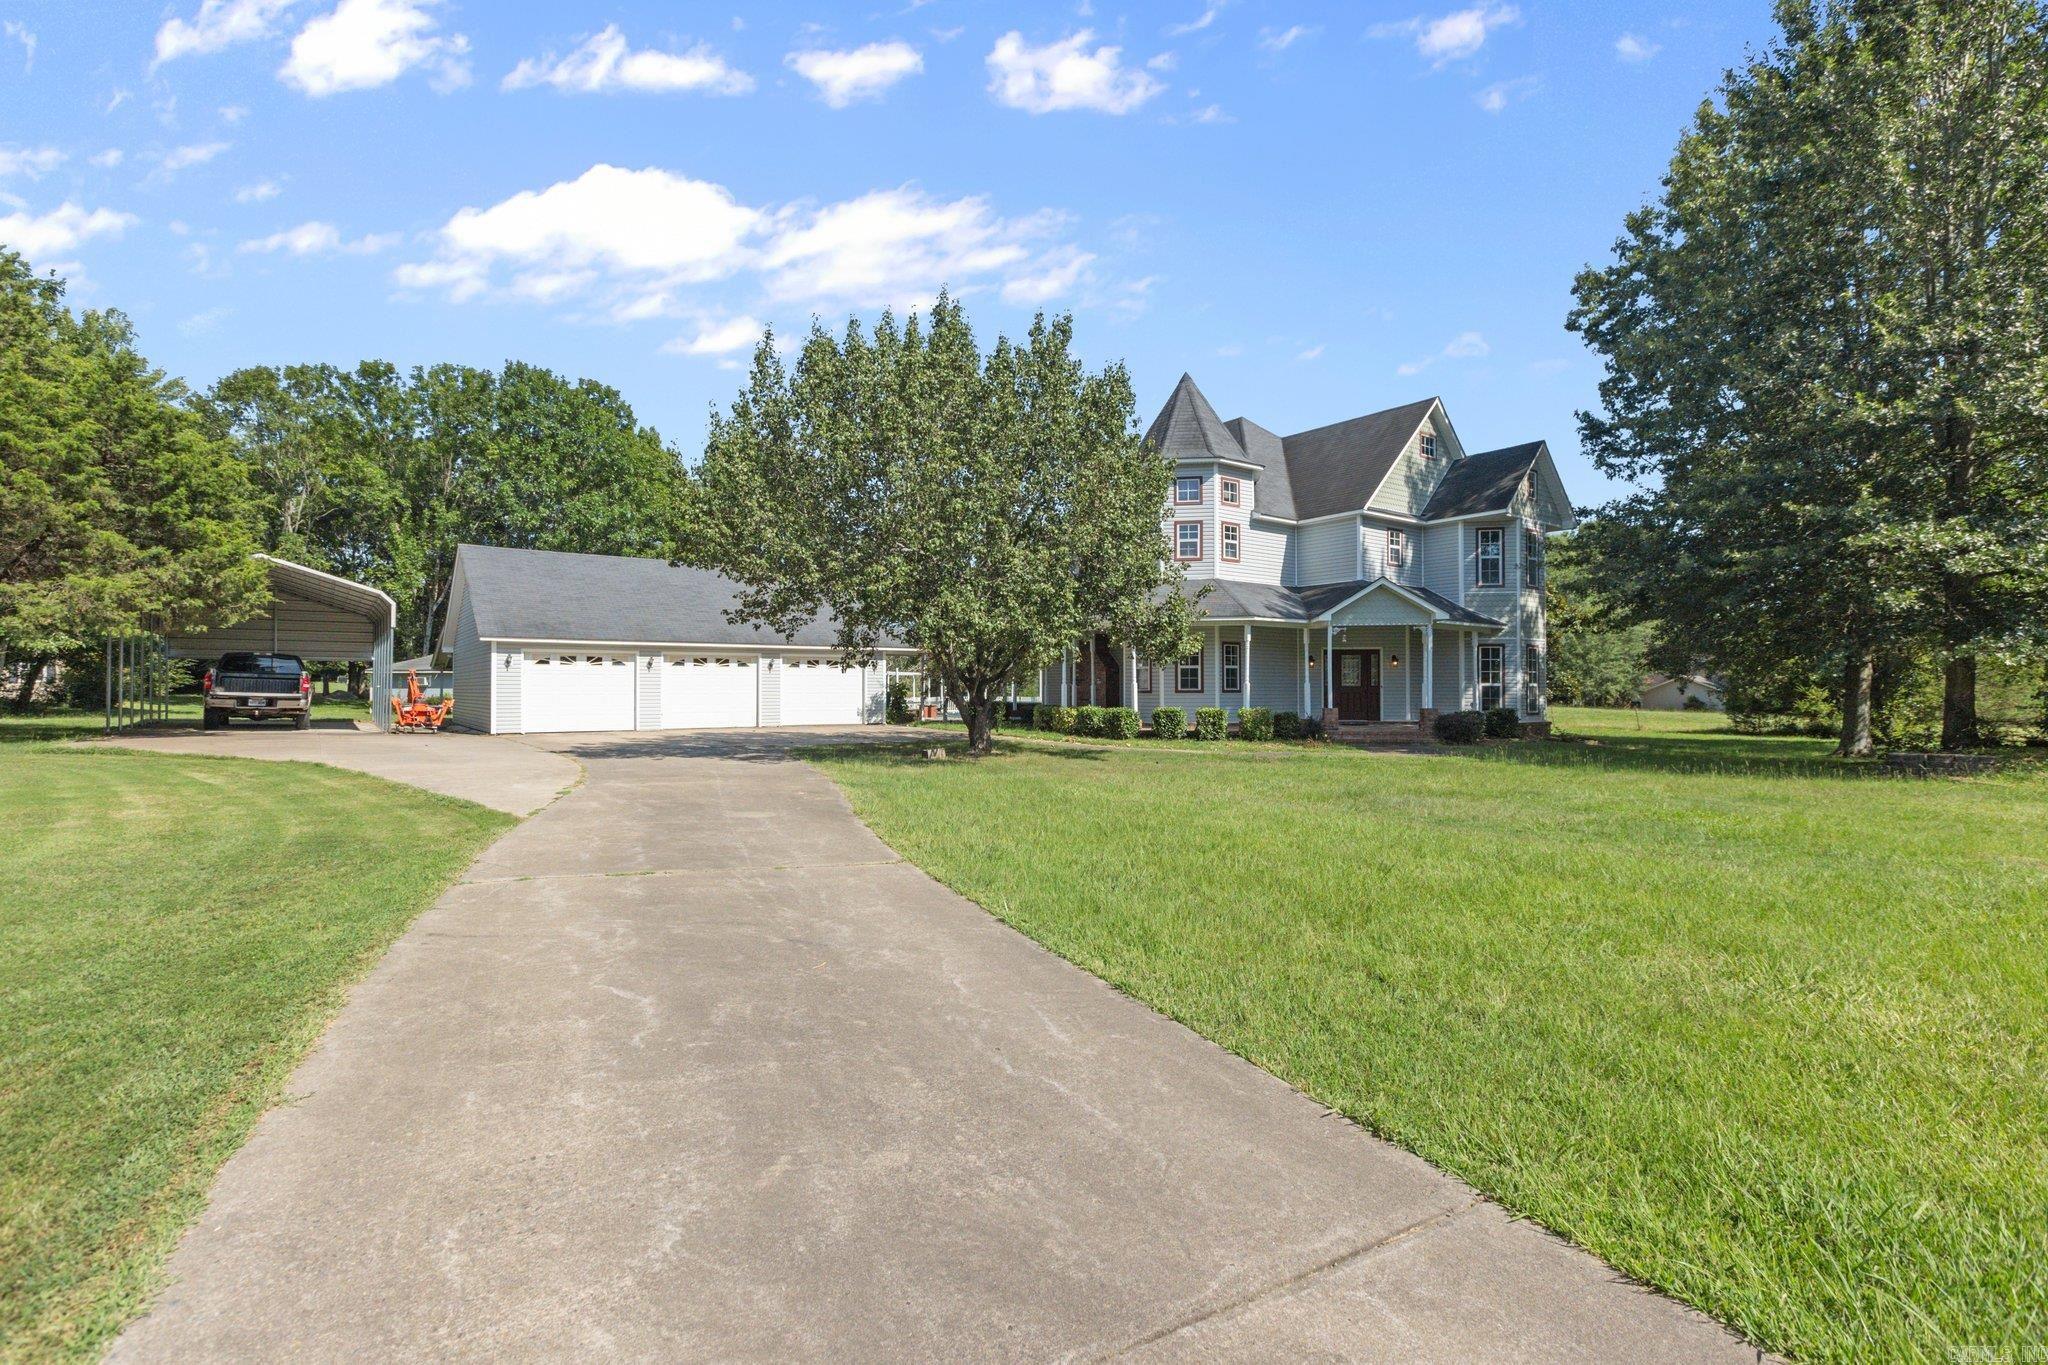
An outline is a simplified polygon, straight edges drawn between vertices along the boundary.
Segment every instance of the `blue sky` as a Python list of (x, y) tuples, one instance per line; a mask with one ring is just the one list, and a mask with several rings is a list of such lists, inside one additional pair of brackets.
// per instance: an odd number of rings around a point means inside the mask
[(0, 239), (73, 279), (75, 302), (128, 311), (152, 360), (198, 385), (242, 364), (528, 360), (616, 385), (642, 417), (694, 458), (709, 405), (728, 402), (751, 337), (928, 298), (944, 283), (966, 297), (983, 338), (1024, 328), (1035, 308), (1071, 309), (1087, 360), (1127, 362), (1146, 422), (1185, 369), (1222, 410), (1287, 432), (1438, 393), (1470, 449), (1546, 437), (1578, 502), (1615, 492), (1578, 456), (1573, 411), (1592, 402), (1599, 368), (1563, 327), (1573, 272), (1605, 255), (1625, 213), (1653, 192), (1677, 134), (1722, 70), (1770, 33), (1767, 3), (1312, 4), (1297, 0), (1024, 6), (949, 0), (871, 4), (487, 3), (482, 0), (171, 0), (167, 5), (0, 0)]

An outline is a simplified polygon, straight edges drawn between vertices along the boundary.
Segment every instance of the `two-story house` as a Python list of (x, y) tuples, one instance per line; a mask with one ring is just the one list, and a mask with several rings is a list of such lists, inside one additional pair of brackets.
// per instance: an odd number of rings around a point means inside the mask
[(1532, 725), (1546, 725), (1544, 537), (1575, 525), (1569, 498), (1542, 440), (1477, 454), (1466, 452), (1440, 401), (1433, 398), (1283, 437), (1246, 418), (1223, 420), (1185, 374), (1146, 435), (1175, 465), (1175, 480), (1161, 520), (1167, 544), (1203, 614), (1201, 649), (1179, 660), (1145, 661), (1101, 636), (1078, 645), (1041, 679), (1041, 696), (1071, 704), (1134, 705), (1148, 721), (1156, 706), (1262, 708), (1317, 716), (1337, 730), (1424, 727), (1440, 711), (1510, 706)]

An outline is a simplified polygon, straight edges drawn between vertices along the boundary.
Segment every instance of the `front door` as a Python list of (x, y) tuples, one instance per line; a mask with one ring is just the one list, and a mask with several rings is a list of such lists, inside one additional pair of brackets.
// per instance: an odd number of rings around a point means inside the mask
[(1076, 682), (1076, 704), (1112, 707), (1122, 706), (1122, 671), (1116, 658), (1116, 652), (1105, 635), (1099, 635), (1083, 643), (1080, 653), (1080, 667)]
[(1336, 670), (1334, 691), (1336, 707), (1341, 721), (1376, 722), (1381, 719), (1381, 658), (1379, 650), (1338, 650), (1334, 655)]

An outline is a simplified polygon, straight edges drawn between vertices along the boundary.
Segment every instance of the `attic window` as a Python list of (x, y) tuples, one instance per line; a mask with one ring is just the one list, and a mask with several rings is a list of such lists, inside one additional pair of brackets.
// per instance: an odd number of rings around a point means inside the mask
[(1180, 505), (1195, 505), (1201, 503), (1201, 479), (1197, 476), (1180, 476), (1175, 479), (1174, 501)]
[(1238, 479), (1231, 477), (1225, 477), (1220, 480), (1220, 500), (1224, 505), (1235, 506), (1240, 505), (1241, 495), (1241, 485)]
[(1398, 570), (1406, 567), (1408, 556), (1407, 536), (1404, 531), (1397, 529), (1389, 529), (1386, 534), (1387, 554), (1387, 564), (1390, 569)]
[(1437, 454), (1437, 441), (1433, 432), (1426, 431), (1421, 434), (1420, 442), (1421, 454), (1424, 459), (1435, 459)]

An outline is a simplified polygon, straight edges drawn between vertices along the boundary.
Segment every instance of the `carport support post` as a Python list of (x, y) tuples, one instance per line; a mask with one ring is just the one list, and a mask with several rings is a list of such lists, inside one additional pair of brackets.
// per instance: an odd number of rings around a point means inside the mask
[(104, 701), (103, 734), (111, 734), (113, 730), (113, 657), (114, 643), (111, 636), (104, 642), (103, 655), (103, 681)]
[(373, 723), (378, 730), (389, 732), (392, 723), (391, 710), (393, 651), (395, 622), (379, 623), (373, 646), (372, 675), (370, 689), (370, 704)]

